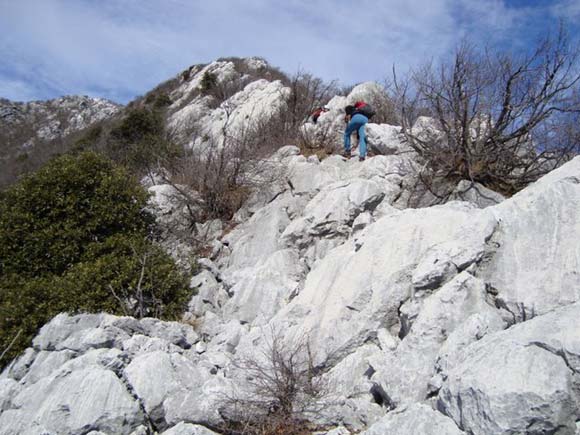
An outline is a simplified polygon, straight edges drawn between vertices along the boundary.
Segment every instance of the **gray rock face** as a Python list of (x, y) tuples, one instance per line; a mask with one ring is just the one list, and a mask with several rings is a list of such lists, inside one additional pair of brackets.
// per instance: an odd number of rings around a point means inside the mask
[(292, 326), (288, 334), (299, 334), (310, 333), (319, 352), (320, 363), (328, 358), (340, 358), (376, 335), (376, 331), (382, 328), (390, 329), (397, 336), (400, 329), (399, 306), (412, 296), (411, 274), (414, 268), (433, 246), (455, 240), (463, 243), (462, 254), (457, 256), (458, 265), (465, 268), (483, 255), (486, 238), (491, 235), (495, 227), (495, 222), (491, 215), (462, 204), (457, 203), (430, 209), (410, 210), (380, 219), (366, 229), (356, 242), (348, 242), (329, 252), (307, 276), (304, 288), (291, 304), (280, 311), (273, 321)]
[(460, 435), (465, 434), (454, 423), (452, 420), (424, 404), (416, 403), (403, 409), (392, 412), (388, 414), (365, 431), (360, 434), (367, 435), (414, 435), (418, 434), (425, 435)]
[(162, 435), (213, 435), (217, 433), (210, 430), (200, 425), (195, 425), (181, 422), (166, 431), (162, 432)]
[(512, 313), (514, 321), (522, 321), (547, 312), (555, 308), (580, 300), (580, 244), (576, 242), (580, 234), (580, 226), (577, 218), (580, 214), (580, 156), (549, 174), (513, 197), (495, 207), (490, 208), (500, 223), (494, 241), (497, 245), (497, 249), (483, 273), (484, 278), (498, 293), (498, 302)]
[(257, 320), (258, 323), (263, 323), (273, 317), (282, 306), (286, 304), (297, 289), (301, 280), (305, 274), (304, 268), (301, 264), (296, 251), (287, 249), (276, 251), (267, 259), (252, 268), (247, 268), (236, 273), (234, 277), (236, 284), (230, 288), (231, 297), (224, 306), (224, 316), (229, 319), (235, 319), (248, 323)]
[(129, 393), (122, 382), (112, 371), (94, 367), (72, 371), (72, 372), (60, 371), (24, 389), (11, 400), (11, 408), (0, 415), (0, 433), (13, 434), (42, 428), (55, 433), (79, 433), (87, 428), (108, 432), (128, 432), (143, 422), (144, 417), (140, 410), (139, 404)]
[(460, 360), (444, 374), (446, 378), (438, 398), (438, 407), (466, 431), (475, 434), (509, 434), (518, 433), (541, 434), (549, 433), (574, 434), (576, 422), (580, 417), (580, 390), (578, 386), (580, 371), (580, 304), (576, 303), (515, 326), (507, 330), (490, 335), (464, 349), (460, 354)]
[(289, 225), (281, 236), (281, 240), (287, 246), (297, 248), (305, 253), (306, 257), (312, 262), (325, 256), (328, 251), (342, 243), (352, 231), (352, 227), (356, 218), (366, 211), (373, 211), (384, 197), (384, 193), (376, 182), (360, 179), (347, 182), (340, 182), (332, 184), (316, 195), (305, 207), (302, 217), (295, 220)]
[[(168, 353), (161, 351), (155, 351), (136, 357), (124, 370), (124, 375), (136, 395), (140, 399), (147, 414), (156, 427), (161, 429), (184, 420), (210, 422), (217, 425), (221, 421), (213, 402), (203, 390), (211, 385), (214, 376), (204, 370), (189, 358), (178, 353)], [(153, 372), (157, 376), (150, 376)]]
[(443, 344), (451, 334), (473, 314), (479, 314), (483, 316), (496, 317), (496, 322), (502, 322), (495, 308), (487, 303), (484, 283), (467, 272), (462, 272), (435, 293), (425, 299), (417, 317), (410, 329), (409, 333), (395, 350), (379, 357), (375, 356), (370, 362), (377, 372), (370, 380), (380, 383), (396, 404), (422, 401), (427, 395), (429, 380), (435, 374), (437, 358)]
[(470, 182), (466, 180), (462, 180), (457, 185), (450, 198), (456, 200), (466, 201), (474, 204), (481, 208), (484, 208), (498, 204), (505, 200), (503, 196), (486, 188), (478, 183)]
[(378, 124), (368, 123), (366, 129), (367, 141), (370, 149), (377, 154), (387, 155), (405, 153), (413, 152), (411, 148), (403, 143), (401, 135), (401, 127), (384, 124)]
[[(283, 345), (307, 339), (310, 365), (333, 388), (320, 403), (324, 411), (310, 418), (322, 427), (371, 433), (504, 434), (575, 434), (580, 420), (580, 292), (578, 240), (580, 236), (580, 157), (513, 197), (494, 205), (484, 204), (479, 197), (421, 209), (404, 209), (406, 186), (412, 184), (413, 159), (405, 154), (375, 156), (363, 162), (334, 155), (322, 161), (298, 155), (291, 145), (264, 162), (267, 171), (281, 174), (276, 184), (253, 196), (237, 215), (237, 226), (215, 243), (210, 257), (200, 261), (203, 270), (190, 281), (199, 292), (190, 302), (189, 325), (102, 315), (57, 316), (40, 331), (32, 346), (0, 375), (0, 434), (27, 433), (124, 433), (137, 435), (165, 431), (169, 433), (205, 433), (220, 425), (224, 403), (232, 390), (251, 384), (237, 363), (245, 357), (266, 359), (268, 335), (278, 330)], [(421, 119), (415, 128), (431, 135), (429, 120)], [(318, 122), (332, 122), (334, 108)], [(347, 101), (343, 96), (333, 102), (335, 109)]]
[(151, 433), (152, 429), (166, 428), (182, 421), (204, 423), (219, 421), (212, 401), (220, 391), (225, 389), (226, 383), (215, 368), (215, 357), (208, 359), (199, 356), (190, 350), (199, 340), (197, 334), (187, 325), (150, 319), (139, 320), (102, 314), (70, 316), (62, 313), (43, 327), (34, 341), (34, 346), (5, 370), (0, 381), (0, 434), (43, 433), (67, 434), (88, 433)]

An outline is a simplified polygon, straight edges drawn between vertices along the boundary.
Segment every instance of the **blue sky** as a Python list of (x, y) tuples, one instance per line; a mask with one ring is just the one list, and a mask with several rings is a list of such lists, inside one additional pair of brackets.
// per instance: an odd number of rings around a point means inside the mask
[(463, 37), (482, 45), (494, 45), (513, 50), (522, 50), (564, 18), (573, 36), (577, 35), (580, 22), (580, 0), (528, 1), (520, 0), (151, 0), (0, 0), (0, 97), (21, 101), (52, 98), (69, 94), (98, 96), (125, 103), (175, 75), (192, 64), (203, 63), (225, 56), (260, 56), (289, 74), (302, 69), (328, 80), (338, 79), (342, 84), (352, 84), (368, 80), (384, 80), (394, 63), (400, 71), (419, 66), (423, 61), (448, 55)]

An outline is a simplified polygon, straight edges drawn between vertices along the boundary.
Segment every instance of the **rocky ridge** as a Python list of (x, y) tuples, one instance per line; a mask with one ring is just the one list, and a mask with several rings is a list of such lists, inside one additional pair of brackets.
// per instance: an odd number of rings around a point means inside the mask
[(84, 129), (94, 123), (111, 117), (121, 110), (122, 106), (101, 98), (93, 98), (85, 96), (67, 96), (56, 99), (45, 101), (38, 101), (23, 103), (0, 99), (0, 131), (13, 141), (8, 141), (8, 145), (17, 146), (23, 150), (35, 146), (38, 142), (58, 139)]
[[(205, 434), (222, 430), (225, 402), (235, 388), (243, 388), (247, 379), (237, 362), (262, 355), (274, 338), (290, 345), (306, 337), (312, 350), (312, 362), (331, 391), (313, 420), (328, 433), (411, 434), (579, 434), (580, 428), (580, 252), (576, 239), (580, 238), (580, 157), (573, 160), (507, 200), (464, 181), (453, 202), (416, 210), (407, 206), (415, 175), (415, 154), (400, 141), (397, 126), (369, 124), (369, 139), (376, 155), (362, 162), (333, 155), (321, 161), (315, 156), (304, 157), (295, 146), (282, 147), (264, 163), (273, 174), (236, 215), (237, 226), (225, 234), (219, 222), (208, 223), (206, 230), (214, 249), (200, 264), (203, 270), (191, 279), (195, 290), (185, 324), (99, 315), (59, 315), (42, 329), (31, 347), (0, 375), (0, 434), (79, 434), (124, 433)], [(363, 84), (346, 97), (336, 97), (316, 124), (303, 126), (309, 135), (341, 135), (343, 105), (363, 97), (377, 85)], [(245, 107), (274, 95), (265, 83), (242, 89), (244, 98), (232, 96), (227, 106), (203, 113), (211, 127), (222, 109), (243, 117)], [(182, 209), (174, 205), (170, 186), (154, 186), (155, 201), (166, 225), (182, 221)], [(192, 119), (202, 98), (181, 87), (185, 105), (173, 114), (178, 133)], [(428, 119), (420, 119), (414, 128), (431, 128)], [(213, 67), (227, 78), (226, 63)], [(201, 68), (183, 83), (200, 79)]]

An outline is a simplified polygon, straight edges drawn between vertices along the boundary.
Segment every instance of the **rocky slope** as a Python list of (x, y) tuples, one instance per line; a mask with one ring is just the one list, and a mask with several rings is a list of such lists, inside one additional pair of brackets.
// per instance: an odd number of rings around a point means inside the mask
[[(70, 135), (83, 130), (97, 122), (110, 118), (121, 110), (122, 106), (103, 99), (84, 96), (67, 96), (52, 100), (23, 103), (0, 99), (0, 171), (5, 177), (0, 176), (0, 185), (12, 181), (8, 177), (15, 161), (22, 161), (32, 152), (48, 153), (52, 154), (58, 150), (58, 142)], [(34, 150), (35, 147), (47, 148), (40, 151)]]
[(103, 99), (84, 96), (66, 96), (54, 100), (42, 101), (37, 101), (26, 103), (13, 102), (4, 99), (0, 99), (0, 129), (4, 135), (13, 139), (8, 143), (26, 149), (35, 145), (37, 141), (50, 141), (83, 129), (94, 123), (110, 117), (120, 110), (122, 106)]
[(455, 434), (575, 434), (579, 417), (580, 334), (580, 253), (576, 240), (580, 235), (580, 157), (510, 199), (483, 209), (464, 201), (423, 209), (397, 209), (406, 174), (394, 173), (403, 156), (376, 156), (362, 163), (331, 157), (321, 162), (298, 155), (297, 148), (284, 147), (271, 159), (272, 166), (285, 168), (284, 178), (240, 212), (240, 225), (216, 242), (213, 257), (202, 262), (206, 268), (191, 281), (200, 291), (191, 303), (191, 314), (197, 316), (196, 329), (184, 324), (99, 315), (59, 316), (42, 329), (33, 346), (1, 375), (0, 433), (148, 433), (153, 430), (188, 434), (221, 426), (220, 407), (228, 390), (241, 379), (234, 362), (246, 355), (258, 355), (267, 343), (269, 331), (280, 331), (283, 341), (308, 336), (315, 363), (334, 389), (317, 421), (324, 426), (371, 433), (394, 433)]
[[(465, 181), (458, 189), (455, 202), (419, 209), (407, 208), (416, 174), (415, 155), (399, 139), (397, 126), (369, 124), (368, 131), (375, 156), (362, 162), (333, 155), (321, 161), (315, 156), (303, 157), (295, 146), (284, 146), (262, 164), (264, 182), (235, 216), (236, 227), (224, 231), (221, 222), (208, 222), (203, 229), (214, 247), (190, 285), (197, 290), (183, 323), (104, 315), (59, 315), (42, 329), (31, 347), (0, 374), (0, 434), (149, 434), (207, 434), (221, 431), (231, 396), (252, 386), (243, 362), (260, 360), (271, 351), (273, 341), (292, 350), (294, 344), (308, 342), (309, 362), (328, 389), (309, 418), (327, 433), (410, 434), (580, 434), (580, 257), (580, 156), (507, 200)], [(189, 146), (197, 146), (188, 131), (188, 124), (202, 115), (208, 134), (221, 134), (225, 112), (233, 125), (243, 126), (248, 107), (271, 108), (284, 86), (253, 81), (212, 109), (195, 89), (204, 73), (197, 69), (172, 91), (171, 124)], [(343, 106), (372, 92), (375, 85), (363, 84), (346, 97), (336, 97), (316, 125), (304, 125), (305, 133), (317, 137), (340, 137)], [(170, 227), (185, 222), (169, 185), (151, 186), (161, 222)], [(217, 77), (226, 77), (230, 67), (225, 63), (202, 68), (215, 68)], [(419, 119), (414, 129), (431, 128), (429, 119)], [(177, 256), (185, 247), (176, 242), (170, 245)]]

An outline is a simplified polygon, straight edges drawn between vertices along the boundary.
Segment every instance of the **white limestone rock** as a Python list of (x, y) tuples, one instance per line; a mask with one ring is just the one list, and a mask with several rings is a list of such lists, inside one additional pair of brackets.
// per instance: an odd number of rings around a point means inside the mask
[(454, 423), (451, 419), (436, 411), (427, 405), (420, 403), (416, 403), (391, 412), (360, 434), (363, 435), (460, 435), (465, 434)]
[(328, 359), (339, 360), (376, 334), (378, 330), (385, 328), (398, 335), (400, 327), (399, 308), (403, 302), (411, 298), (411, 279), (412, 271), (427, 252), (435, 245), (462, 241), (465, 247), (462, 257), (476, 261), (494, 230), (496, 223), (492, 216), (484, 210), (478, 210), (464, 203), (452, 203), (428, 209), (407, 210), (380, 219), (366, 228), (356, 241), (350, 241), (330, 251), (308, 274), (303, 289), (293, 301), (275, 316), (272, 323), (284, 325), (290, 336), (309, 333), (320, 354), (318, 364)]
[(347, 236), (351, 231), (351, 226), (355, 218), (360, 214), (366, 211), (372, 211), (385, 196), (377, 184), (371, 181), (359, 179), (351, 182), (342, 182), (334, 183), (325, 188), (310, 201), (304, 210), (303, 217), (292, 222), (286, 229), (281, 237), (287, 246), (294, 246), (303, 249), (311, 245), (314, 239), (325, 237), (330, 238)]
[(439, 130), (437, 122), (434, 118), (429, 117), (425, 116), (419, 116), (416, 120), (411, 129), (411, 133), (419, 139), (426, 141), (432, 140), (438, 142), (445, 139), (443, 133)]
[[(321, 398), (326, 404), (318, 419), (320, 423), (326, 426), (339, 425), (346, 425), (351, 429), (360, 431), (383, 416), (389, 404), (384, 403), (379, 391), (375, 392), (375, 384), (370, 380), (373, 370), (368, 360), (381, 352), (377, 345), (370, 343), (360, 347), (354, 352), (343, 359), (324, 375), (322, 382), (328, 392), (326, 397)], [(377, 394), (375, 398), (372, 393)]]
[(37, 356), (39, 351), (32, 348), (27, 348), (21, 355), (8, 364), (6, 368), (0, 374), (0, 379), (4, 379), (8, 378), (16, 380), (21, 380), (27, 373), (29, 368), (33, 363)]
[(404, 153), (411, 153), (412, 149), (402, 141), (401, 134), (401, 127), (384, 124), (380, 124), (368, 123), (365, 130), (368, 148), (377, 154), (384, 155), (388, 155)]
[(352, 227), (353, 232), (356, 232), (361, 230), (365, 228), (374, 221), (371, 213), (369, 212), (363, 212), (354, 219)]
[(289, 302), (292, 295), (296, 291), (301, 280), (306, 273), (297, 252), (291, 249), (277, 251), (270, 255), (268, 259), (261, 261), (253, 267), (241, 270), (235, 273), (232, 278), (236, 283), (229, 291), (232, 296), (225, 304), (223, 312), (225, 319), (236, 319), (242, 322), (250, 323), (255, 320), (259, 323), (264, 323), (274, 316), (281, 308)]
[(218, 219), (214, 219), (203, 223), (196, 223), (196, 237), (203, 242), (208, 243), (220, 237), (224, 229), (224, 225), (222, 221)]
[(249, 326), (243, 324), (237, 320), (232, 320), (213, 331), (213, 336), (208, 346), (212, 350), (216, 350), (228, 353), (233, 354), (241, 339), (249, 330)]
[(61, 351), (41, 351), (37, 353), (32, 363), (27, 370), (21, 381), (24, 384), (29, 384), (34, 383), (49, 375), (60, 368), (64, 364), (77, 356), (77, 352), (70, 350), (63, 350)]
[(128, 433), (145, 421), (137, 401), (129, 393), (120, 379), (111, 371), (95, 367), (71, 372), (61, 372), (56, 375), (45, 378), (23, 390), (12, 399), (14, 408), (0, 414), (0, 433), (5, 434), (32, 432), (41, 429), (60, 434), (69, 433), (78, 433), (89, 428), (107, 433)]
[(0, 379), (0, 413), (10, 408), (12, 399), (17, 393), (20, 390), (18, 382), (16, 380), (9, 378)]
[[(224, 83), (230, 80), (235, 79), (238, 75), (233, 62), (227, 61), (215, 61), (205, 66), (195, 66), (190, 72), (190, 78), (186, 81), (171, 94), (171, 98), (174, 102), (171, 107), (179, 107), (183, 105), (190, 96), (191, 93), (200, 89), (204, 75), (207, 73), (214, 75), (218, 84)], [(174, 124), (179, 117), (175, 116), (170, 122)]]
[(158, 337), (153, 338), (140, 334), (135, 334), (122, 343), (122, 350), (133, 356), (137, 356), (156, 351), (162, 351), (168, 353), (183, 353), (184, 349)]
[[(212, 407), (217, 397), (205, 393), (206, 383), (212, 381), (210, 373), (206, 372), (195, 365), (190, 359), (175, 353), (169, 354), (159, 351), (137, 356), (125, 369), (123, 373), (135, 393), (141, 401), (147, 414), (155, 423), (158, 428), (164, 428), (181, 421), (180, 417), (187, 421), (205, 422), (209, 424), (215, 424), (221, 421), (217, 409)], [(153, 372), (157, 376), (150, 376)], [(184, 415), (186, 410), (189, 415)]]
[(197, 333), (188, 325), (178, 322), (167, 322), (152, 318), (144, 318), (139, 321), (139, 324), (144, 328), (146, 336), (147, 335), (154, 338), (159, 338), (184, 349), (190, 349), (199, 339)]
[[(224, 139), (224, 128), (227, 132), (227, 137), (243, 137), (244, 133), (257, 123), (268, 119), (285, 105), (285, 96), (291, 91), (279, 81), (270, 81), (263, 79), (258, 79), (247, 84), (244, 89), (236, 93), (221, 104), (218, 108), (211, 111), (205, 116), (198, 120), (201, 134), (192, 145), (201, 152), (211, 147), (222, 146)], [(209, 136), (209, 142), (205, 137)]]
[(580, 317), (580, 303), (575, 303), (514, 326), (504, 331), (489, 335), (464, 349), (457, 364), (444, 374), (445, 381), (438, 395), (438, 408), (452, 418), (460, 427), (472, 434), (552, 433), (573, 434), (579, 417), (580, 391), (578, 387), (578, 376), (580, 372), (580, 329), (577, 324)]
[[(81, 316), (70, 316), (67, 314), (59, 314), (50, 322), (41, 328), (38, 334), (33, 341), (33, 347), (39, 350), (58, 351), (64, 350), (81, 351), (85, 351), (91, 348), (96, 348), (109, 347), (119, 342), (116, 338), (116, 332), (124, 333), (121, 331), (106, 331), (99, 328), (100, 324), (110, 315), (102, 314), (89, 314)], [(123, 336), (128, 339), (128, 334)]]
[(329, 164), (326, 159), (320, 164), (316, 164), (296, 158), (289, 163), (288, 168), (288, 182), (292, 193), (299, 196), (304, 195), (313, 196), (326, 186), (341, 179), (341, 172), (339, 167)]
[(370, 362), (376, 371), (371, 380), (380, 384), (395, 404), (417, 402), (425, 399), (428, 392), (429, 381), (436, 372), (436, 362), (442, 346), (449, 335), (473, 314), (495, 316), (501, 321), (496, 309), (486, 302), (485, 283), (466, 272), (462, 272), (436, 292), (425, 299), (409, 332), (394, 351), (373, 358)]
[(230, 254), (218, 260), (218, 265), (223, 266), (224, 274), (227, 280), (228, 273), (250, 267), (268, 259), (273, 253), (283, 248), (279, 240), (282, 233), (291, 222), (286, 209), (295, 205), (296, 199), (290, 195), (285, 194), (253, 215), (248, 221), (238, 226), (228, 234), (222, 238), (222, 242), (229, 248)]
[(437, 288), (460, 271), (465, 269), (481, 260), (486, 252), (486, 245), (475, 239), (467, 239), (449, 241), (434, 245), (422, 256), (413, 273), (412, 278), (413, 285), (416, 289), (420, 290)]
[(437, 372), (446, 372), (458, 364), (461, 353), (467, 346), (480, 340), (487, 335), (504, 330), (507, 326), (501, 317), (501, 313), (491, 310), (484, 310), (471, 315), (463, 322), (450, 332), (447, 338), (439, 350), (435, 367)]
[(465, 180), (461, 180), (457, 185), (449, 199), (466, 201), (476, 205), (480, 208), (484, 208), (498, 204), (505, 200), (504, 196), (485, 187), (478, 183)]
[(161, 433), (161, 435), (217, 435), (217, 433), (210, 430), (203, 426), (187, 423), (181, 422), (169, 429)]
[(188, 306), (188, 312), (196, 316), (200, 317), (208, 311), (211, 311), (216, 313), (220, 311), (221, 307), (225, 304), (229, 297), (222, 285), (218, 282), (214, 274), (207, 270), (203, 270), (199, 273), (191, 278), (190, 284), (190, 288), (194, 289), (196, 293), (191, 299)]
[(573, 160), (497, 206), (489, 208), (500, 222), (497, 233), (492, 240), (497, 247), (487, 266), (481, 273), (483, 279), (498, 292), (497, 301), (512, 313), (514, 321), (522, 321), (547, 312), (555, 308), (580, 300), (580, 242), (580, 220), (576, 218), (580, 213), (580, 156)]

